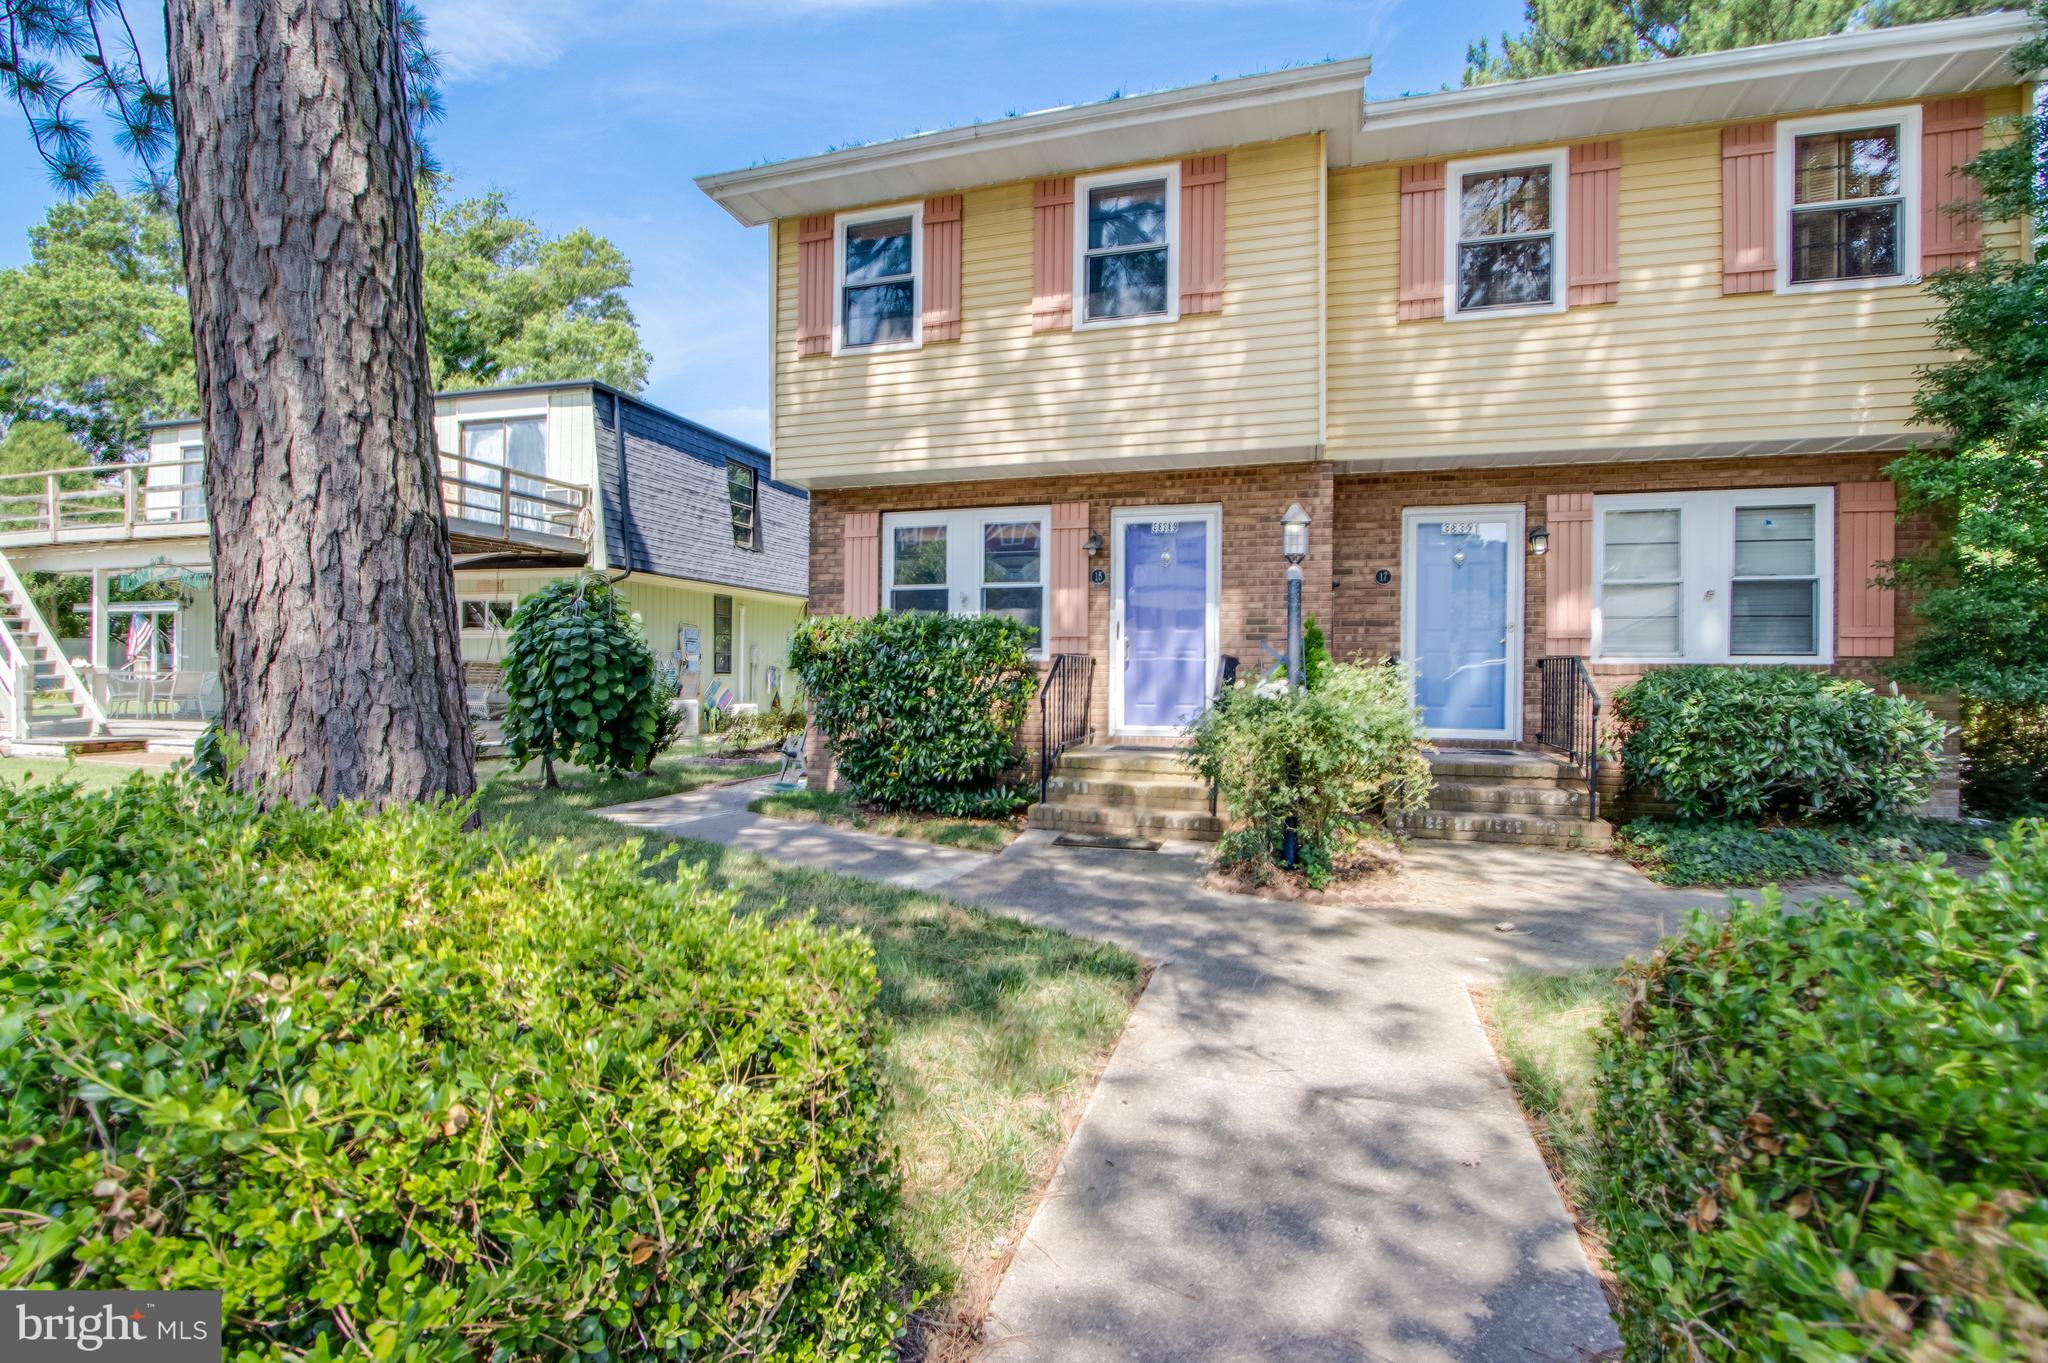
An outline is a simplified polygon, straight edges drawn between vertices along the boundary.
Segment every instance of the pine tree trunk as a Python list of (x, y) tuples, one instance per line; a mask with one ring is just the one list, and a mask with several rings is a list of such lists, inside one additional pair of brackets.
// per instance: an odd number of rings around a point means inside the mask
[(178, 145), (179, 206), (208, 453), (206, 470), (225, 727), (248, 744), (240, 779), (272, 800), (403, 802), (471, 793), (475, 758), (461, 673), (451, 564), (439, 491), (430, 372), (424, 334), (419, 235), (401, 49), (390, 0), (170, 0), (167, 10)]

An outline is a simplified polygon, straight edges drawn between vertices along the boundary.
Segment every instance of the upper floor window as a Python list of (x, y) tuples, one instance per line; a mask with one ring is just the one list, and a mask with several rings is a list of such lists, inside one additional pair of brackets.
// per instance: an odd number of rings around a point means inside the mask
[(1566, 302), (1560, 266), (1565, 256), (1567, 153), (1562, 150), (1450, 163), (1446, 176), (1455, 198), (1452, 212), (1446, 213), (1447, 255), (1452, 265), (1446, 317), (1487, 313), (1556, 311)]
[(1777, 125), (1779, 287), (1838, 287), (1903, 282), (1913, 274), (1909, 263), (1917, 259), (1919, 110), (1915, 108), (1783, 121)]
[(735, 461), (727, 461), (727, 477), (733, 539), (736, 546), (742, 549), (757, 550), (760, 546), (758, 516), (758, 474), (751, 466)]
[[(538, 480), (547, 476), (546, 420), (537, 417), (463, 422), (460, 429), (461, 462), (455, 473), (460, 480), (461, 494), (448, 509), (449, 514), (495, 522), (508, 513), (512, 523), (527, 530), (547, 530), (546, 485)], [(512, 505), (506, 509), (501, 488), (510, 489)]]
[(914, 346), (920, 342), (919, 293), (922, 204), (844, 215), (838, 221), (838, 310), (835, 322), (835, 351), (887, 349)]
[(1082, 299), (1074, 317), (1076, 327), (1172, 319), (1177, 315), (1179, 299), (1175, 266), (1178, 247), (1179, 167), (1175, 166), (1077, 178), (1076, 205), (1085, 215), (1084, 230), (1076, 233), (1076, 279)]

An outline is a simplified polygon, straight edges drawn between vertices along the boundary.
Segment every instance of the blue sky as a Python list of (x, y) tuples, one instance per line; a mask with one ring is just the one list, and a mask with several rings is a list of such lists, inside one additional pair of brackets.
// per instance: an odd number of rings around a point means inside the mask
[[(1383, 97), (1456, 83), (1469, 39), (1519, 25), (1520, 0), (1127, 0), (1121, 6), (1074, 0), (619, 0), (602, 7), (566, 0), (421, 0), (446, 66), (447, 119), (434, 134), (435, 149), (464, 193), (497, 187), (551, 232), (585, 225), (619, 243), (636, 267), (631, 299), (653, 359), (648, 399), (757, 443), (767, 440), (767, 229), (742, 229), (693, 186), (695, 175), (1009, 113), (1205, 81), (1331, 57), (1373, 55), (1372, 94)], [(26, 258), (26, 230), (41, 218), (53, 195), (19, 125), (0, 126), (0, 267)]]

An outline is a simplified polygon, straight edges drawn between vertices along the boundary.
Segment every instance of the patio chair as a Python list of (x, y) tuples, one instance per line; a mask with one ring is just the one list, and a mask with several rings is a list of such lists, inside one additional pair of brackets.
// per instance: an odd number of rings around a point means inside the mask
[(782, 765), (773, 789), (780, 794), (804, 788), (807, 784), (805, 754), (811, 726), (807, 724), (802, 731), (785, 739), (781, 747)]
[(110, 715), (120, 714), (129, 717), (140, 717), (148, 713), (154, 702), (154, 678), (128, 670), (109, 669), (105, 673), (105, 707)]
[(205, 719), (210, 717), (207, 712), (205, 694), (209, 674), (197, 670), (184, 669), (171, 672), (167, 681), (155, 697), (157, 703), (168, 708), (168, 717), (177, 719), (194, 718)]

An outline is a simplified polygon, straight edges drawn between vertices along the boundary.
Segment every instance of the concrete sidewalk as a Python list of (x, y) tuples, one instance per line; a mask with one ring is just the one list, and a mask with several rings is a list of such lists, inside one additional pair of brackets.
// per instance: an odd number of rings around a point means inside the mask
[(602, 811), (637, 826), (743, 846), (770, 858), (944, 891), (954, 900), (1131, 947), (1159, 965), (997, 1293), (987, 1326), (991, 1363), (1228, 1360), (1561, 1363), (1592, 1358), (1619, 1345), (1600, 1290), (1470, 1004), (1468, 989), (1512, 965), (1551, 968), (1620, 958), (1653, 942), (1706, 897), (1661, 890), (1618, 861), (1578, 854), (1436, 845), (1411, 848), (1405, 902), (1395, 909), (1286, 905), (1206, 890), (1195, 857), (1059, 847), (1031, 832), (997, 857), (763, 819), (743, 809), (758, 788), (736, 786)]

